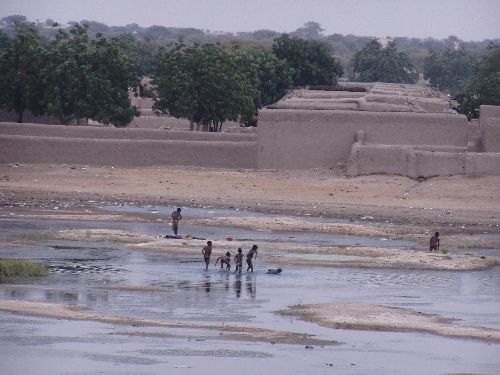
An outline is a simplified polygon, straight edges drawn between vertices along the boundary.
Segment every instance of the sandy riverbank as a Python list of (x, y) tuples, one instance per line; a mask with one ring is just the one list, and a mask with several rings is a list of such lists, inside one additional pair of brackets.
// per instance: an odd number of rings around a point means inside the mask
[(455, 323), (452, 319), (435, 315), (427, 314), (409, 309), (369, 304), (356, 304), (329, 304), (297, 305), (281, 311), (280, 314), (296, 316), (303, 320), (309, 321), (327, 327), (335, 328), (392, 331), (410, 331), (430, 333), (442, 336), (466, 338), (488, 341), (500, 342), (500, 330), (490, 328), (470, 326)]
[(323, 216), (380, 222), (389, 222), (420, 226), (452, 232), (469, 231), (498, 231), (500, 224), (500, 176), (484, 176), (480, 177), (458, 176), (432, 178), (420, 182), (405, 177), (381, 175), (346, 178), (341, 170), (329, 169), (319, 169), (300, 171), (223, 170), (196, 168), (125, 168), (58, 165), (1, 165), (0, 170), (0, 202), (3, 206), (20, 205), (27, 207), (65, 208), (90, 206), (93, 202), (129, 202), (198, 207), (218, 207), (247, 209), (264, 212), (274, 212), (289, 215), (304, 215)]
[[(496, 256), (483, 257), (473, 253), (431, 253), (422, 250), (370, 247), (309, 246), (290, 242), (260, 242), (255, 242), (260, 248), (260, 260), (264, 259), (267, 263), (282, 266), (339, 267), (409, 269), (462, 271), (486, 269), (500, 264), (500, 257)], [(190, 255), (194, 257), (200, 257), (200, 249), (205, 245), (205, 241), (187, 238), (180, 240), (166, 239), (158, 236), (140, 235), (130, 233), (119, 230), (105, 229), (80, 229), (76, 230), (64, 230), (34, 234), (19, 234), (15, 239), (26, 244), (43, 240), (102, 241), (121, 243), (128, 250)], [(234, 253), (237, 247), (248, 248), (248, 242), (235, 240), (230, 241), (220, 240), (214, 240), (214, 257), (221, 256), (227, 251)], [(317, 255), (323, 258), (316, 259)]]
[[(311, 335), (291, 332), (279, 331), (254, 327), (249, 327), (219, 324), (220, 325), (198, 324), (194, 323), (190, 324), (157, 320), (135, 319), (116, 316), (97, 314), (84, 306), (36, 302), (17, 300), (4, 300), (0, 299), (0, 310), (22, 315), (52, 318), (57, 319), (78, 320), (95, 321), (110, 324), (134, 327), (153, 327), (177, 329), (190, 329), (216, 331), (221, 332), (217, 339), (227, 340), (268, 342), (286, 344), (315, 345), (333, 345), (337, 343), (332, 341), (316, 339)], [(128, 335), (141, 335), (141, 332), (135, 332)], [(158, 337), (163, 333), (157, 333)]]

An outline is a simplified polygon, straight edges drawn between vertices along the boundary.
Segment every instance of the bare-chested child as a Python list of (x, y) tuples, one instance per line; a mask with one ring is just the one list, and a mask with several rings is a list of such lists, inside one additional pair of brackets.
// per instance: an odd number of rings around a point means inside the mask
[(172, 216), (172, 229), (176, 237), (178, 234), (178, 224), (179, 222), (182, 218), (181, 212), (181, 208), (177, 208), (176, 211), (173, 212), (171, 216)]
[(246, 258), (247, 266), (248, 264), (247, 272), (249, 271), (253, 272), (253, 262), (252, 260), (255, 255), (255, 260), (257, 257), (257, 251), (258, 247), (257, 245), (253, 245), (251, 249), (247, 254)]
[(242, 262), (243, 258), (242, 249), (240, 248), (238, 248), (238, 252), (235, 256), (234, 258), (236, 269), (234, 273), (238, 272), (239, 273), (241, 274), (242, 268)]
[(204, 248), (203, 246), (202, 252), (206, 266), (206, 270), (208, 270), (208, 266), (210, 262), (210, 258), (212, 251), (212, 241), (207, 241), (207, 244)]
[(226, 270), (230, 270), (231, 266), (230, 263), (230, 259), (231, 255), (229, 252), (225, 252), (227, 253), (223, 256), (217, 258), (215, 265), (217, 265), (217, 264), (220, 259), (221, 263), (221, 268), (222, 270), (225, 264), (226, 266)]
[(430, 242), (430, 251), (431, 253), (433, 249), (434, 250), (438, 253), (440, 245), (439, 232), (436, 232), (434, 236), (431, 237)]

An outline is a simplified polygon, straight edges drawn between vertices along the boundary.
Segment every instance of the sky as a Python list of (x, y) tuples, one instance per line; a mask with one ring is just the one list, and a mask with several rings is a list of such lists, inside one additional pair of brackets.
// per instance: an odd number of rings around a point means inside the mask
[(174, 0), (0, 0), (0, 17), (17, 14), (26, 16), (30, 21), (44, 21), (49, 18), (62, 23), (73, 21), (89, 20), (101, 22), (111, 26), (119, 26), (134, 23), (143, 26), (159, 25), (170, 27), (190, 27), (213, 31), (240, 32), (267, 29), (282, 32), (294, 31), (308, 21), (316, 21), (325, 29), (324, 34), (329, 35), (335, 33), (348, 35), (383, 37), (388, 36), (395, 37), (399, 36), (423, 38), (430, 37), (441, 39), (454, 35), (465, 41), (500, 38), (500, 0)]

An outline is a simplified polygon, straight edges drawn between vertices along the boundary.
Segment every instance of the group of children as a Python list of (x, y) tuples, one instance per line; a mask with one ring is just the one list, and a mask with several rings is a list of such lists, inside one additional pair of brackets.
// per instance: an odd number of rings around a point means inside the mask
[[(253, 272), (254, 269), (253, 264), (253, 258), (257, 259), (257, 252), (258, 246), (254, 244), (246, 255), (246, 260), (248, 267), (246, 272)], [(217, 258), (215, 265), (220, 261), (221, 270), (222, 268), (223, 270), (225, 265), (227, 271), (231, 269), (231, 253), (227, 251), (225, 255)], [(207, 245), (203, 247), (202, 251), (207, 271), (209, 266), (212, 250), (212, 241), (207, 241)], [(243, 256), (242, 249), (239, 247), (237, 253), (234, 258), (236, 269), (233, 273), (241, 273), (243, 266)]]

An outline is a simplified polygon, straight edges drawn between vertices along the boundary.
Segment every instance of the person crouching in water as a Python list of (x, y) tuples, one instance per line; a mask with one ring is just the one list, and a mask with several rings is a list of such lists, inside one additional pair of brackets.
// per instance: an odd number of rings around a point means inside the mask
[(253, 272), (253, 264), (252, 260), (255, 254), (255, 259), (257, 259), (257, 251), (258, 247), (257, 245), (253, 245), (250, 251), (247, 253), (246, 260), (248, 266), (247, 271)]
[(439, 251), (440, 244), (439, 233), (440, 232), (435, 232), (435, 235), (431, 237), (430, 242), (430, 252), (432, 252), (432, 250)]
[(207, 241), (207, 246), (203, 247), (202, 252), (206, 266), (206, 270), (208, 270), (208, 266), (210, 262), (210, 258), (212, 251), (212, 241)]
[(236, 268), (234, 273), (237, 273), (241, 274), (242, 268), (242, 262), (243, 258), (242, 249), (240, 248), (238, 248), (238, 252), (235, 256), (234, 259)]
[(216, 266), (219, 260), (221, 261), (221, 268), (222, 270), (225, 264), (226, 266), (226, 270), (230, 270), (231, 267), (230, 262), (230, 258), (231, 254), (228, 252), (226, 252), (225, 256), (218, 257), (215, 264)]

